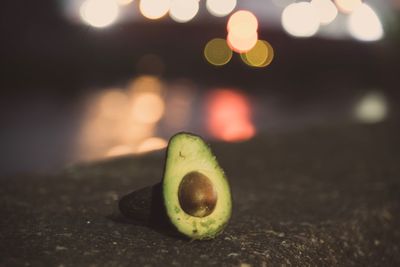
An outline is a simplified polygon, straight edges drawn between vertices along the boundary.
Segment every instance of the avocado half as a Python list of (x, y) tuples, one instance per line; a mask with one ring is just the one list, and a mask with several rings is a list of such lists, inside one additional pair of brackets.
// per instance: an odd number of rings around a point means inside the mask
[(198, 136), (188, 133), (178, 133), (170, 139), (167, 151), (163, 178), (161, 182), (135, 191), (122, 197), (119, 201), (119, 209), (126, 218), (146, 224), (159, 230), (176, 231), (192, 239), (211, 239), (220, 234), (230, 219), (232, 207), (230, 188), (224, 173), (207, 144)]
[(214, 237), (221, 233), (231, 217), (232, 204), (230, 188), (226, 177), (209, 147), (199, 136), (187, 133), (178, 133), (170, 139), (167, 152), (164, 175), (162, 182), (162, 192), (165, 209), (170, 222), (174, 225), (179, 232), (193, 239), (209, 239)]

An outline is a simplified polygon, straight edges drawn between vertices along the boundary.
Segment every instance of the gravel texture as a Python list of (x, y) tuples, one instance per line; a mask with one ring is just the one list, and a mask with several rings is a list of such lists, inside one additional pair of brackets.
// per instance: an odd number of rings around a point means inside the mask
[(161, 179), (165, 155), (159, 152), (137, 157), (124, 157), (106, 161), (72, 166), (54, 175), (24, 175), (0, 178), (0, 225), (0, 266), (282, 266), (286, 265), (305, 266), (400, 266), (400, 137), (400, 127), (393, 122), (371, 126), (345, 125), (325, 128), (321, 127), (283, 134), (259, 136), (248, 142), (234, 144), (222, 143), (213, 143), (212, 148), (230, 180), (234, 201), (233, 217), (222, 235), (211, 241), (190, 241), (168, 232), (124, 219), (118, 212), (117, 202), (120, 197), (136, 189), (156, 183)]

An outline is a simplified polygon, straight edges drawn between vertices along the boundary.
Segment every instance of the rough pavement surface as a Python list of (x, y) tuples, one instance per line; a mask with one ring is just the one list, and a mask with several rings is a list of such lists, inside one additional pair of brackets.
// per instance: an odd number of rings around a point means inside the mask
[(33, 175), (0, 178), (0, 225), (0, 266), (229, 266), (352, 266), (400, 266), (400, 137), (400, 128), (394, 124), (381, 124), (373, 126), (344, 126), (328, 128), (318, 128), (272, 136), (260, 136), (248, 142), (236, 144), (214, 143), (212, 148), (230, 180), (234, 199), (234, 212), (230, 224), (222, 235), (212, 241), (190, 241), (125, 220), (118, 215), (117, 200), (123, 195), (144, 186), (157, 182), (161, 179), (164, 157), (163, 153), (155, 153), (139, 157), (127, 157), (89, 164), (70, 167), (58, 174), (49, 176)]

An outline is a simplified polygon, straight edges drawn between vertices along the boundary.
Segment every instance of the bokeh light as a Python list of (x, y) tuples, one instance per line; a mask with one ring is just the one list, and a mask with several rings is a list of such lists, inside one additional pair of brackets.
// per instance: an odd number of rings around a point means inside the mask
[(282, 25), (285, 31), (289, 34), (296, 37), (310, 37), (317, 33), (320, 23), (320, 19), (316, 10), (309, 2), (300, 2), (288, 5), (283, 11), (281, 19)]
[(80, 160), (91, 160), (106, 157), (130, 153), (134, 150), (129, 149), (145, 138), (154, 134), (154, 124), (144, 124), (139, 122), (133, 118), (132, 109), (132, 103), (131, 96), (126, 90), (120, 89), (107, 89), (89, 98), (85, 115), (82, 122), (81, 131), (76, 146), (76, 153), (75, 157)]
[(207, 61), (211, 64), (216, 66), (220, 66), (224, 65), (229, 62), (232, 57), (232, 52), (228, 45), (226, 39), (216, 38), (211, 40), (206, 44), (206, 45), (204, 49), (204, 55)]
[(162, 17), (167, 14), (170, 8), (170, 0), (140, 0), (139, 8), (142, 15), (147, 18), (152, 19), (158, 19)]
[(256, 131), (251, 119), (251, 106), (249, 101), (246, 96), (239, 92), (234, 90), (222, 89), (212, 91), (207, 99), (206, 105), (207, 115), (207, 126), (210, 134), (219, 139), (230, 142), (247, 140), (253, 137)]
[(253, 66), (257, 67), (263, 65), (266, 60), (268, 57), (268, 48), (263, 41), (258, 40), (255, 46), (249, 51), (244, 54), (244, 55), (249, 63)]
[(171, 5), (169, 12), (171, 18), (175, 21), (181, 23), (187, 22), (194, 18), (198, 12), (199, 8), (199, 0), (172, 0)]
[(183, 79), (176, 82), (169, 84), (168, 91), (166, 98), (166, 111), (165, 116), (162, 122), (165, 129), (168, 133), (174, 133), (174, 132), (187, 130), (187, 127), (194, 121), (191, 121), (193, 113), (192, 107), (196, 103), (195, 100), (196, 91), (195, 86), (190, 80)]
[(147, 138), (154, 136), (157, 124), (164, 115), (165, 110), (164, 91), (164, 85), (157, 77), (148, 75), (146, 76), (140, 76), (132, 81), (125, 89), (109, 89), (102, 91), (96, 95), (90, 96), (87, 106), (86, 116), (83, 118), (81, 132), (77, 140), (75, 157), (80, 160), (92, 160), (107, 157), (135, 153), (139, 145)]
[(107, 154), (106, 152), (106, 157), (116, 157), (131, 154), (133, 153), (133, 151), (131, 147), (127, 145), (117, 145), (108, 150)]
[(376, 41), (382, 39), (384, 35), (382, 24), (379, 18), (375, 12), (371, 7), (366, 4), (362, 4), (350, 14), (348, 22), (348, 29), (351, 35), (355, 38), (361, 41)]
[(240, 55), (243, 61), (244, 62), (248, 65), (254, 67), (265, 67), (269, 65), (272, 61), (274, 56), (274, 51), (272, 47), (267, 41), (263, 40), (258, 40), (255, 46), (249, 51)]
[(141, 142), (137, 147), (135, 151), (135, 153), (136, 153), (140, 154), (149, 152), (162, 149), (166, 147), (168, 143), (165, 139), (157, 137), (150, 137)]
[(235, 7), (236, 7), (237, 1), (235, 0), (207, 0), (206, 5), (207, 10), (213, 15), (218, 17), (222, 17), (227, 15), (232, 12)]
[(329, 24), (337, 17), (338, 11), (334, 3), (330, 0), (311, 0), (311, 4), (317, 11), (320, 20), (320, 24), (325, 25)]
[(157, 94), (162, 95), (161, 94), (163, 90), (163, 85), (159, 78), (155, 76), (151, 75), (144, 75), (135, 79), (130, 83), (128, 87), (129, 93), (130, 95), (134, 95), (138, 93), (145, 92), (153, 92)]
[(355, 118), (361, 122), (366, 123), (376, 123), (384, 120), (387, 116), (388, 110), (387, 103), (386, 99), (384, 95), (378, 92), (370, 92), (363, 96), (358, 102), (355, 107)]
[(117, 4), (121, 6), (125, 6), (130, 4), (134, 1), (132, 0), (117, 0)]
[(339, 10), (344, 13), (350, 13), (354, 11), (356, 9), (362, 4), (362, 0), (335, 0), (335, 2)]
[(135, 120), (141, 123), (154, 123), (160, 120), (164, 112), (164, 103), (162, 97), (157, 94), (153, 92), (145, 92), (139, 93), (134, 97), (132, 104), (132, 113)]
[(141, 123), (148, 124), (153, 124), (159, 121), (163, 115), (165, 108), (165, 104), (162, 95), (163, 86), (159, 79), (153, 76), (147, 75), (149, 76), (142, 76), (136, 79), (130, 84), (129, 89), (129, 93), (131, 101), (131, 113), (135, 122)]
[(149, 19), (158, 19), (166, 15), (168, 12), (170, 8), (170, 1), (168, 0), (140, 0), (139, 7), (140, 13), (145, 17)]
[(227, 26), (227, 31), (233, 35), (240, 39), (245, 39), (250, 37), (254, 35), (255, 31), (256, 33), (258, 29), (258, 21), (254, 14), (248, 11), (244, 10), (240, 10), (231, 15), (228, 21)]
[(258, 33), (254, 32), (252, 36), (246, 37), (241, 38), (231, 32), (229, 32), (227, 38), (227, 42), (230, 48), (234, 51), (238, 53), (242, 53), (246, 52), (250, 50), (256, 45), (258, 38)]
[(120, 112), (124, 112), (125, 107), (129, 104), (129, 100), (125, 92), (120, 89), (111, 89), (113, 90), (108, 90), (101, 94), (101, 95), (98, 99), (99, 109), (100, 115), (106, 118), (114, 119), (119, 117), (118, 116), (122, 113)]
[(131, 101), (131, 112), (134, 121), (138, 123), (149, 124), (153, 124), (159, 121), (164, 114), (165, 109), (165, 105), (164, 100), (162, 96), (163, 86), (159, 79), (154, 76), (146, 75), (148, 76), (142, 76), (134, 80), (129, 87), (129, 93)]
[(119, 8), (115, 0), (87, 0), (83, 2), (80, 8), (80, 15), (83, 21), (88, 24), (94, 27), (101, 28), (106, 27), (110, 25), (115, 22), (119, 14)]

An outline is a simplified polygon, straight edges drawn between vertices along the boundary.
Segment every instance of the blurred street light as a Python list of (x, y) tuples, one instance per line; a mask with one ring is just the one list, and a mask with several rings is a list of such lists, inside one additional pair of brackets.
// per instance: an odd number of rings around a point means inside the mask
[(362, 0), (335, 0), (335, 2), (338, 8), (341, 12), (349, 14), (350, 13), (351, 13), (362, 4)]
[(149, 19), (154, 19), (152, 20), (158, 19), (162, 17), (167, 14), (170, 8), (170, 0), (140, 0), (139, 7), (141, 14), (145, 17)]
[(80, 15), (83, 21), (90, 25), (94, 27), (101, 28), (106, 27), (110, 25), (115, 22), (118, 17), (119, 13), (119, 8), (115, 0), (87, 0), (83, 2), (80, 8)]
[(350, 16), (348, 22), (348, 29), (351, 35), (358, 40), (363, 41), (377, 41), (383, 38), (384, 34), (382, 24), (379, 18), (375, 12), (371, 7), (366, 4), (362, 4), (355, 10), (353, 12)]
[(196, 15), (198, 13), (199, 7), (199, 0), (172, 0), (171, 5), (169, 12), (171, 18), (175, 21), (180, 23), (184, 23), (189, 21), (193, 19)]
[(355, 118), (361, 122), (366, 123), (376, 123), (384, 120), (387, 116), (388, 110), (386, 99), (384, 95), (378, 92), (370, 92), (362, 97), (356, 105), (355, 108)]
[(288, 5), (283, 11), (281, 19), (282, 25), (285, 31), (291, 35), (295, 37), (310, 37), (316, 34), (319, 28), (320, 24), (320, 19), (318, 15), (317, 10), (308, 2), (300, 2)]
[(208, 129), (213, 136), (219, 139), (230, 142), (234, 142), (246, 140), (252, 138), (255, 134), (256, 130), (251, 120), (251, 106), (247, 98), (241, 93), (235, 90), (223, 89), (219, 89), (211, 92), (207, 99), (206, 105), (207, 115), (207, 123)]
[(206, 5), (208, 11), (213, 15), (219, 17), (223, 17), (227, 15), (233, 11), (236, 6), (237, 2), (236, 0), (207, 0)]
[(130, 4), (134, 1), (132, 0), (117, 0), (117, 4), (121, 6), (125, 6)]
[(272, 61), (274, 56), (274, 51), (271, 45), (266, 41), (262, 40), (258, 40), (255, 46), (249, 51), (240, 55), (243, 61), (248, 65), (252, 67), (265, 67), (269, 65)]
[(207, 61), (211, 64), (217, 66), (221, 66), (226, 64), (231, 60), (232, 56), (232, 52), (228, 45), (226, 39), (216, 38), (211, 40), (206, 44), (206, 45), (204, 49), (204, 55)]
[(311, 0), (311, 5), (317, 10), (321, 25), (326, 25), (331, 23), (337, 17), (338, 11), (334, 3), (330, 0)]

